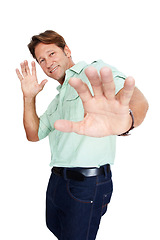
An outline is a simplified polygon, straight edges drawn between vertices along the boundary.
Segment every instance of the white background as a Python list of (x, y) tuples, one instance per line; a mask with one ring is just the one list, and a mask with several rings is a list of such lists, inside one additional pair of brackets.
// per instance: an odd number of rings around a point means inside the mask
[[(0, 14), (0, 56), (1, 77), (0, 90), (0, 124), (1, 128), (0, 165), (0, 239), (6, 240), (11, 239), (21, 240), (34, 239), (55, 239), (45, 225), (45, 193), (50, 173), (49, 163), (50, 159), (50, 152), (48, 138), (36, 144), (27, 142), (23, 128), (23, 99), (19, 81), (14, 71), (24, 59), (32, 60), (27, 47), (32, 35), (51, 29), (56, 31), (63, 36), (71, 50), (74, 63), (83, 60), (89, 63), (97, 59), (102, 59), (106, 62), (116, 67), (127, 75), (131, 75), (136, 79), (136, 84), (146, 97), (150, 106), (147, 116), (143, 124), (132, 132), (132, 136), (125, 138), (120, 136), (117, 141), (117, 151), (115, 164), (112, 168), (114, 185), (114, 193), (107, 214), (103, 217), (97, 239), (102, 240), (108, 239), (113, 240), (121, 239), (125, 240), (160, 239), (159, 227), (160, 217), (160, 196), (159, 192), (160, 174), (159, 134), (160, 134), (159, 84), (160, 42), (159, 26), (160, 20), (158, 0), (137, 0), (133, 1), (127, 0), (98, 1), (88, 0), (75, 1), (71, 0), (58, 1), (50, 0), (41, 1), (33, 0), (23, 1), (17, 0), (13, 1), (9, 0), (1, 3)], [(56, 93), (57, 83), (50, 79), (44, 89), (37, 98), (37, 107), (38, 115), (42, 114)], [(39, 82), (46, 77), (37, 65)]]

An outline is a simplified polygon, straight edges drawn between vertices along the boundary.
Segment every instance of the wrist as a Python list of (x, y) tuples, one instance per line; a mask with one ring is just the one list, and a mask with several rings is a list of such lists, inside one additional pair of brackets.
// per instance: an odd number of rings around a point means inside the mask
[(130, 119), (131, 119), (130, 123), (130, 127), (129, 130), (117, 136), (126, 136), (131, 135), (129, 133), (134, 127), (134, 118), (133, 113), (131, 109), (129, 109)]
[(23, 96), (23, 99), (25, 103), (35, 103), (35, 101), (36, 97), (29, 97)]

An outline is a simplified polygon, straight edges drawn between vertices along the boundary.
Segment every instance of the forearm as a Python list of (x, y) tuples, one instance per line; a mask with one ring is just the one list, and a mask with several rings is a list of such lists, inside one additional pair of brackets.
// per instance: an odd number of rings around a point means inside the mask
[(23, 121), (26, 134), (27, 139), (30, 141), (37, 141), (39, 140), (38, 135), (39, 123), (39, 119), (36, 112), (35, 99), (35, 98), (30, 99), (28, 98), (24, 98), (24, 108)]

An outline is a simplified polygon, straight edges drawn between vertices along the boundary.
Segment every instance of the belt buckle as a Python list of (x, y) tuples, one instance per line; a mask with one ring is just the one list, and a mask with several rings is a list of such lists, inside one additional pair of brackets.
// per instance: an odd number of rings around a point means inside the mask
[(69, 180), (70, 179), (77, 181), (84, 181), (85, 177), (82, 173), (75, 171), (71, 170), (67, 170), (66, 172), (66, 176)]

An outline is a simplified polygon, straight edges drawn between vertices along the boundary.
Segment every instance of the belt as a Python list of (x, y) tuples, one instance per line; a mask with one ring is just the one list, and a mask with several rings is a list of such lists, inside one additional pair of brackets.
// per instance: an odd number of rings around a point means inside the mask
[(111, 165), (107, 164), (103, 166), (102, 166), (99, 168), (71, 168), (53, 167), (51, 172), (58, 176), (61, 176), (65, 178), (74, 180), (83, 181), (85, 177), (92, 177), (101, 175), (105, 175), (105, 168), (107, 173), (111, 172), (110, 171), (110, 166)]

